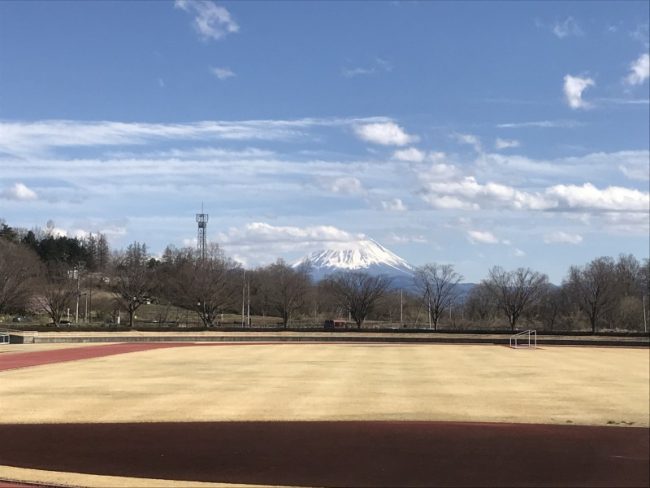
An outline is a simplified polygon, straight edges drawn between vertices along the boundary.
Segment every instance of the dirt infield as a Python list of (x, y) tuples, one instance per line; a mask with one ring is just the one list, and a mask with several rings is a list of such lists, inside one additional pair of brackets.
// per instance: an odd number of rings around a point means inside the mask
[(0, 464), (52, 470), (136, 477), (303, 486), (608, 486), (648, 486), (649, 460), (648, 429), (608, 427), (417, 422), (222, 422), (200, 423), (0, 425)]

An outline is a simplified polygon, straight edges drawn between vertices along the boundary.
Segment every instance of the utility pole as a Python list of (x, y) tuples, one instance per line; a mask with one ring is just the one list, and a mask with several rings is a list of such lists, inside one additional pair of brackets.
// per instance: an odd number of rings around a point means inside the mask
[(429, 293), (428, 300), (428, 319), (429, 329), (433, 328), (432, 327), (431, 308), (431, 298)]
[(246, 283), (246, 273), (244, 269), (244, 276), (242, 288), (242, 299), (241, 320), (241, 326), (243, 327), (245, 324), (245, 315)]
[(403, 292), (400, 288), (400, 327), (403, 327)]
[(78, 324), (79, 320), (79, 310), (80, 288), (80, 274), (79, 267), (75, 267), (74, 269), (74, 273), (76, 274), (77, 281), (76, 302), (75, 319), (75, 323)]
[(93, 321), (91, 320), (92, 310), (92, 281), (91, 279), (90, 287), (88, 290), (89, 295), (88, 300), (88, 307), (89, 321)]
[(646, 295), (643, 295), (642, 298), (643, 315), (644, 327), (644, 332), (647, 333), (647, 323), (646, 304)]
[(250, 306), (250, 282), (247, 282), (247, 325), (249, 326), (251, 325)]

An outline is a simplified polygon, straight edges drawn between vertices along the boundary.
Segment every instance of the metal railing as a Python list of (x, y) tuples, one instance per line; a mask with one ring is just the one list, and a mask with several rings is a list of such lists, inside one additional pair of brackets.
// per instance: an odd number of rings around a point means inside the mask
[[(527, 330), (510, 336), (509, 343), (510, 348), (537, 348), (537, 335), (536, 330)], [(523, 342), (519, 341), (523, 338)]]

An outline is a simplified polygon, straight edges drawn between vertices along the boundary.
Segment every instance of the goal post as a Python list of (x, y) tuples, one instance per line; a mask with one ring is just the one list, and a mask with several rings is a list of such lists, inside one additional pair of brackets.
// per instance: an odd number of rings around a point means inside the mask
[(537, 349), (537, 335), (536, 330), (530, 329), (510, 336), (509, 343), (510, 348), (517, 349), (522, 348), (533, 349)]

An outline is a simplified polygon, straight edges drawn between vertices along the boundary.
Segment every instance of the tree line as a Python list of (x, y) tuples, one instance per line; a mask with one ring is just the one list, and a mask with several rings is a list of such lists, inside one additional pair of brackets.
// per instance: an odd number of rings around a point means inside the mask
[[(432, 263), (416, 268), (410, 288), (398, 290), (389, 277), (357, 272), (338, 273), (314, 283), (306, 266), (294, 267), (281, 260), (267, 266), (247, 270), (226, 256), (217, 244), (210, 244), (203, 257), (196, 249), (170, 246), (157, 258), (151, 256), (145, 244), (136, 242), (119, 251), (110, 251), (105, 235), (95, 233), (82, 238), (59, 237), (49, 230), (12, 229), (4, 221), (0, 225), (0, 313), (44, 313), (56, 325), (61, 323), (71, 307), (78, 307), (80, 295), (111, 297), (91, 306), (96, 316), (114, 323), (116, 314), (124, 313), (129, 327), (134, 326), (139, 309), (154, 302), (164, 311), (172, 307), (190, 312), (203, 328), (224, 326), (224, 313), (241, 315), (240, 326), (254, 325), (250, 317), (269, 317), (281, 326), (322, 325), (327, 319), (338, 319), (358, 328), (386, 326), (433, 329), (464, 329), (533, 328), (550, 331), (588, 330), (594, 333), (604, 330), (646, 331), (650, 278), (648, 258), (641, 262), (631, 255), (597, 258), (583, 265), (570, 267), (561, 285), (550, 284), (546, 274), (526, 268), (506, 270), (498, 266), (491, 268), (483, 280), (470, 288), (461, 284), (463, 278), (452, 265)], [(172, 323), (169, 317), (161, 316), (159, 322)]]

